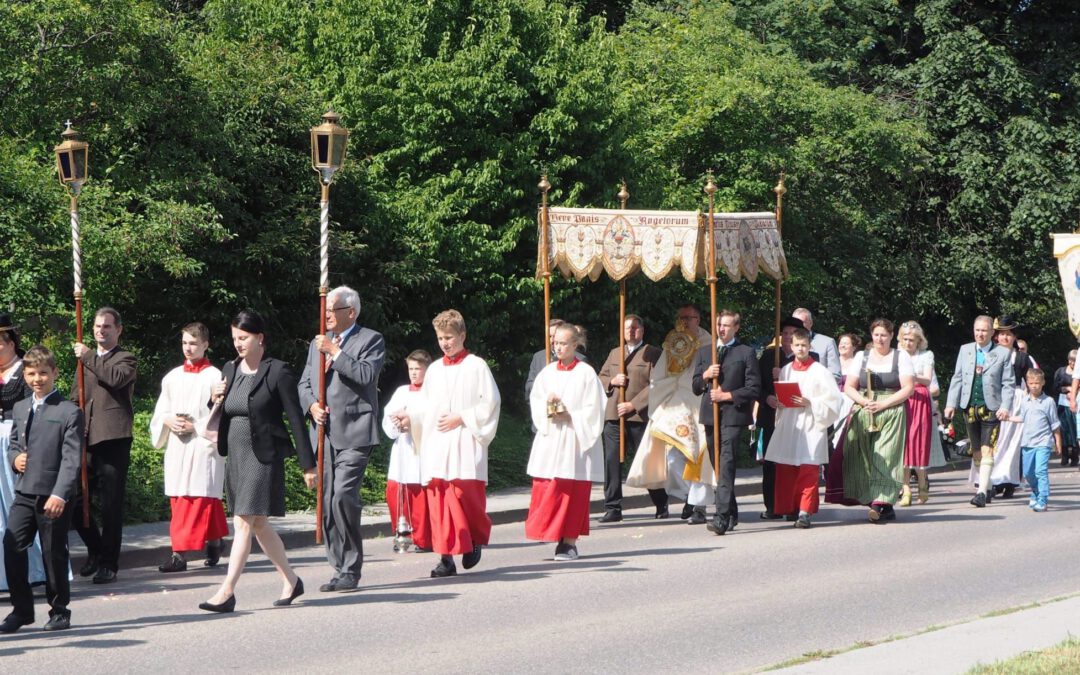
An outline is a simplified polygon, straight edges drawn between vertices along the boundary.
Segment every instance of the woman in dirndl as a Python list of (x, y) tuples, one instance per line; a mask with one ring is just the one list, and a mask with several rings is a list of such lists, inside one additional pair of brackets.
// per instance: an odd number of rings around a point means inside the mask
[(907, 429), (905, 403), (914, 390), (914, 367), (910, 357), (904, 350), (891, 348), (894, 329), (892, 322), (886, 319), (877, 319), (870, 326), (871, 346), (851, 362), (845, 381), (845, 393), (855, 404), (850, 417), (843, 453), (843, 493), (845, 499), (869, 507), (868, 517), (870, 522), (880, 524), (896, 518), (893, 506), (901, 492), (903, 455)]

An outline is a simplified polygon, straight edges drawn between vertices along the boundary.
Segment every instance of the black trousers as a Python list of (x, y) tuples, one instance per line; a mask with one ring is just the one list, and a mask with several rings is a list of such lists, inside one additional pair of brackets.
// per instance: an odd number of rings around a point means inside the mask
[[(774, 461), (762, 460), (762, 496), (765, 509), (767, 513), (772, 514), (774, 509), (775, 487), (776, 465)], [(774, 431), (774, 427), (762, 427), (762, 439), (763, 447), (766, 451)]]
[(335, 571), (335, 576), (350, 574), (360, 577), (363, 560), (363, 550), (361, 532), (362, 503), (360, 489), (373, 446), (337, 450), (327, 441), (324, 451), (323, 496), (323, 516), (324, 540), (328, 561)]
[[(618, 421), (605, 421), (603, 433), (605, 479), (604, 483), (605, 511), (622, 512), (622, 466), (619, 449), (620, 441), (620, 426)], [(627, 458), (631, 458), (639, 446), (644, 435), (645, 423), (626, 421), (625, 425), (626, 433), (625, 449)], [(667, 506), (668, 496), (664, 489), (649, 489), (649, 495), (654, 505), (658, 507)]]
[(92, 515), (89, 527), (83, 527), (82, 498), (77, 496), (73, 516), (74, 524), (90, 555), (98, 557), (100, 566), (116, 572), (119, 568), (118, 562), (121, 547), (127, 477), (132, 439), (126, 438), (100, 442), (88, 447), (88, 478), (91, 500), (97, 497), (101, 520), (100, 530)]
[[(736, 448), (744, 425), (734, 425), (732, 426), (721, 426), (720, 440), (719, 478), (716, 493), (715, 501), (717, 518), (738, 517), (738, 508), (735, 495), (736, 453)], [(713, 426), (705, 426), (707, 449), (711, 457), (715, 458), (715, 447), (713, 437)]]
[(27, 495), (17, 491), (8, 515), (7, 528), (3, 536), (4, 561), (14, 615), (33, 620), (34, 614), (33, 595), (29, 579), (28, 549), (32, 546), (36, 535), (40, 534), (46, 578), (46, 598), (50, 606), (49, 616), (61, 615), (70, 616), (68, 606), (70, 602), (69, 559), (67, 540), (73, 509), (72, 503), (68, 501), (60, 517), (53, 519), (46, 516), (43, 510), (49, 496)]

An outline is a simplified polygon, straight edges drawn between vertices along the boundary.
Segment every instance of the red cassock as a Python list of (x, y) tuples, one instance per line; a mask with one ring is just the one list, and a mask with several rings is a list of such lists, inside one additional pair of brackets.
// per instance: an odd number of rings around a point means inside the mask
[(193, 551), (203, 549), (208, 541), (219, 539), (228, 535), (228, 528), (222, 500), (207, 497), (170, 497), (172, 516), (170, 522), (170, 535), (174, 551)]
[(425, 489), (431, 528), (430, 543), (433, 551), (442, 555), (460, 555), (471, 552), (476, 545), (488, 545), (492, 523), (486, 511), (486, 485), (484, 481), (459, 479), (447, 480), (432, 478)]
[(812, 515), (819, 511), (819, 486), (820, 466), (816, 464), (806, 464), (795, 466), (777, 463), (776, 468), (775, 483), (774, 512), (782, 515), (797, 514), (800, 510)]
[(556, 478), (552, 479), (534, 478), (533, 483), (529, 510), (525, 525), (525, 534), (528, 539), (549, 542), (559, 542), (562, 538), (575, 539), (589, 534), (589, 515), (591, 491), (591, 481)]

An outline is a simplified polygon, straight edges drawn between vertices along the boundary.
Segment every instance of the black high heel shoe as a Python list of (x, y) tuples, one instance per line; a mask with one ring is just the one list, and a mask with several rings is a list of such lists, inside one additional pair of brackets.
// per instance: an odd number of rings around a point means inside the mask
[(297, 577), (297, 581), (292, 590), (289, 597), (275, 600), (272, 604), (276, 607), (287, 606), (291, 605), (295, 599), (304, 593), (304, 586), (301, 578)]
[(218, 613), (230, 613), (234, 611), (236, 603), (235, 594), (233, 594), (223, 602), (219, 604), (216, 604), (208, 602), (203, 602), (199, 604), (199, 609), (206, 611)]

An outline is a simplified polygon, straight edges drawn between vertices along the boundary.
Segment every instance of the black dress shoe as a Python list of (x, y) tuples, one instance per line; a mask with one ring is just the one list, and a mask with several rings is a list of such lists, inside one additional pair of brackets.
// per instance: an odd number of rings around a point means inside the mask
[(1010, 499), (1014, 498), (1015, 492), (1015, 486), (1010, 484), (1005, 486), (1001, 496), (1002, 499)]
[(22, 626), (31, 624), (35, 621), (33, 617), (23, 617), (11, 612), (0, 624), (0, 633), (10, 634), (19, 630)]
[(345, 592), (355, 590), (358, 588), (359, 576), (348, 573), (340, 575), (336, 580), (334, 591)]
[(99, 567), (92, 580), (94, 584), (107, 584), (117, 582), (117, 573), (109, 568), (103, 567)]
[(667, 505), (665, 505), (656, 507), (656, 512), (654, 516), (655, 519), (666, 519), (670, 517), (669, 508)]
[(186, 561), (182, 557), (175, 553), (173, 553), (169, 560), (165, 563), (158, 566), (159, 572), (166, 573), (170, 573), (186, 571), (187, 567)]
[(453, 576), (457, 575), (456, 564), (451, 556), (442, 556), (438, 565), (431, 571), (430, 576), (433, 578), (440, 578)]
[(781, 514), (777, 514), (767, 510), (760, 513), (758, 518), (765, 520), (773, 520), (782, 519), (784, 516)]
[(480, 545), (474, 545), (472, 551), (463, 555), (462, 558), (463, 567), (467, 570), (476, 566), (479, 562), (481, 558), (482, 550)]
[(304, 594), (304, 586), (301, 578), (298, 577), (290, 594), (287, 598), (282, 598), (275, 600), (272, 604), (276, 607), (289, 606), (298, 597)]
[(985, 507), (987, 502), (985, 494), (983, 492), (979, 492), (970, 500), (970, 504), (979, 508)]
[(686, 520), (690, 519), (694, 511), (694, 506), (687, 503), (683, 507), (680, 516), (680, 520)]
[(692, 509), (692, 512), (686, 522), (691, 525), (701, 525), (707, 523), (706, 513), (702, 510)]
[(79, 570), (79, 575), (82, 577), (87, 577), (92, 576), (99, 570), (99, 563), (96, 555), (90, 555)]
[(733, 531), (739, 523), (738, 514), (729, 515), (727, 527), (728, 531)]
[(724, 535), (728, 529), (728, 520), (720, 516), (716, 516), (713, 520), (708, 522), (706, 526), (708, 530), (719, 536)]
[(319, 588), (319, 592), (333, 592), (338, 590), (338, 583), (341, 579), (335, 575), (329, 582), (322, 584)]
[(219, 604), (216, 604), (208, 602), (203, 602), (199, 604), (199, 609), (206, 611), (218, 613), (230, 613), (234, 611), (236, 602), (234, 593), (223, 602)]
[(220, 539), (215, 541), (207, 543), (206, 550), (206, 558), (203, 563), (203, 567), (215, 567), (219, 563), (222, 550), (222, 543)]
[(43, 627), (43, 631), (54, 631), (70, 629), (71, 625), (70, 620), (70, 614), (66, 613), (51, 616), (47, 623)]
[(622, 516), (621, 511), (606, 511), (604, 515), (597, 520), (602, 523), (608, 523), (619, 522), (623, 520)]

